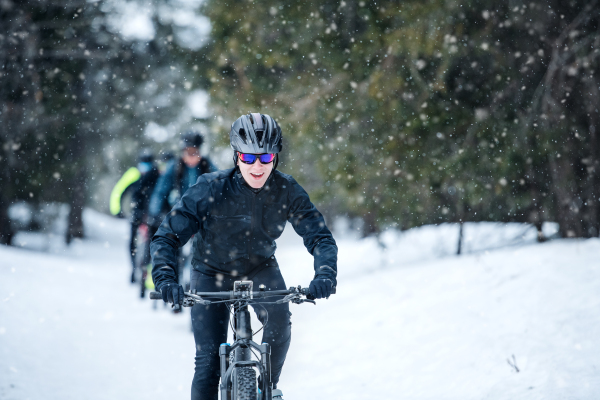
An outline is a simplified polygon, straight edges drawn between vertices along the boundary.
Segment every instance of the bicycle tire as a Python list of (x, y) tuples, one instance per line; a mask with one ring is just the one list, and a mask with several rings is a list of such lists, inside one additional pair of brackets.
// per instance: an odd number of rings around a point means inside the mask
[(237, 388), (236, 399), (234, 400), (257, 400), (257, 387), (256, 372), (252, 367), (248, 367), (235, 368), (235, 379)]
[(140, 264), (139, 269), (141, 270), (140, 285), (140, 292), (141, 298), (145, 298), (147, 271), (146, 266)]
[[(233, 389), (231, 395), (236, 397), (232, 400), (257, 400), (258, 395), (257, 392), (257, 388), (256, 371), (250, 367), (239, 367), (234, 369), (232, 376)], [(235, 359), (235, 354), (237, 350), (235, 350), (230, 353), (229, 362), (233, 363)]]
[(140, 297), (145, 298), (146, 289), (145, 282), (147, 274), (146, 266), (144, 264), (145, 250), (147, 239), (145, 235), (139, 230), (138, 230), (136, 238), (137, 246), (136, 245), (135, 268), (135, 273), (139, 279), (138, 286), (140, 290)]

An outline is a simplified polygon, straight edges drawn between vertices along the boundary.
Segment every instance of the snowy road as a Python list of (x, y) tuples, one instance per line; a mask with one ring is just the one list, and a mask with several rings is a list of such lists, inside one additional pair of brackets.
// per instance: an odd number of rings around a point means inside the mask
[[(600, 397), (600, 240), (558, 240), (540, 245), (535, 244), (509, 247), (457, 257), (443, 255), (439, 238), (447, 236), (447, 226), (420, 230), (387, 238), (385, 251), (373, 240), (340, 239), (339, 294), (316, 305), (292, 306), (293, 333), (292, 344), (280, 384), (287, 400), (317, 399), (596, 399)], [(89, 211), (85, 220), (92, 237), (67, 248), (50, 239), (41, 239), (32, 234), (18, 236), (25, 249), (0, 247), (0, 399), (41, 399), (50, 400), (89, 399), (144, 399), (152, 396), (186, 400), (193, 372), (194, 343), (189, 328), (189, 314), (175, 316), (161, 306), (153, 311), (149, 301), (136, 298), (136, 289), (127, 283), (126, 224)], [(279, 243), (278, 258), (288, 285), (309, 284), (312, 261), (289, 226)], [(509, 229), (493, 228), (490, 235), (499, 237)], [(516, 369), (506, 361), (514, 355)]]

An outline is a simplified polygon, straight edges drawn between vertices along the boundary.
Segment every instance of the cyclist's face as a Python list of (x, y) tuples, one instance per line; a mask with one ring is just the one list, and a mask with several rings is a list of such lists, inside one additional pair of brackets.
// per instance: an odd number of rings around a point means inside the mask
[(187, 167), (192, 168), (196, 167), (199, 163), (201, 159), (199, 151), (199, 149), (194, 147), (186, 147), (182, 152), (182, 159), (184, 163)]
[(242, 162), (238, 159), (238, 165), (244, 179), (251, 187), (257, 189), (262, 188), (269, 176), (273, 168), (273, 162), (266, 164), (262, 164), (260, 160), (256, 160), (253, 164), (246, 164)]

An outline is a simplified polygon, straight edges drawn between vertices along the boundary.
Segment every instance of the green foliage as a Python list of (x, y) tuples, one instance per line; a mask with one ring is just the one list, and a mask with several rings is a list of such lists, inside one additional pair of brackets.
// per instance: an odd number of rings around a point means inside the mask
[[(222, 133), (222, 145), (227, 143), (229, 126), (240, 114), (259, 110), (276, 118), (285, 132), (281, 169), (296, 176), (326, 213), (359, 216), (366, 221), (365, 235), (391, 225), (406, 228), (426, 223), (472, 220), (523, 221), (559, 221), (564, 236), (597, 236), (600, 225), (600, 196), (599, 87), (600, 8), (596, 1), (494, 2), (490, 0), (346, 1), (207, 0), (200, 11), (212, 22), (212, 41), (200, 50), (182, 49), (174, 42), (174, 27), (155, 14), (156, 37), (148, 42), (127, 42), (108, 29), (106, 2), (29, 1), (18, 3), (7, 0), (0, 3), (0, 73), (2, 148), (0, 211), (10, 199), (66, 200), (76, 188), (85, 190), (96, 175), (116, 163), (130, 163), (144, 138), (140, 135), (149, 121), (176, 129), (183, 124), (177, 117), (189, 88), (202, 86), (209, 91), (215, 116), (214, 129)], [(158, 9), (163, 2), (158, 0), (148, 3)]]
[[(596, 172), (576, 168), (564, 178), (552, 173), (558, 164), (552, 161), (558, 152), (573, 165), (598, 162), (598, 144), (584, 146), (595, 134), (589, 133), (599, 111), (586, 105), (582, 91), (592, 80), (598, 88), (598, 8), (585, 9), (585, 1), (558, 2), (426, 1), (238, 1), (210, 1), (202, 9), (213, 23), (213, 40), (201, 72), (210, 79), (210, 94), (224, 133), (229, 123), (243, 113), (258, 109), (275, 117), (284, 128), (285, 152), (282, 169), (300, 176), (318, 202), (329, 204), (329, 212), (365, 217), (368, 233), (389, 225), (405, 228), (426, 223), (466, 220), (530, 221), (559, 220), (564, 234), (569, 233), (556, 203), (592, 204), (598, 197), (589, 182), (597, 182)], [(598, 215), (580, 223), (576, 236), (597, 234)], [(561, 180), (572, 179), (574, 183), (560, 195)], [(566, 214), (582, 215), (568, 204)]]

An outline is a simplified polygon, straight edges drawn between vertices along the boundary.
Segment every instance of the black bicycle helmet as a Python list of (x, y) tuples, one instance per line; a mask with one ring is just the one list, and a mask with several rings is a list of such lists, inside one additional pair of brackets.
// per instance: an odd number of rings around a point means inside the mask
[(181, 140), (180, 147), (182, 150), (188, 147), (194, 147), (199, 148), (203, 143), (203, 136), (199, 133), (195, 131), (189, 131), (182, 135)]
[(168, 151), (161, 150), (159, 153), (160, 159), (161, 161), (166, 162), (173, 160), (175, 157), (174, 153), (170, 151), (166, 150)]
[(154, 160), (154, 155), (152, 150), (148, 148), (142, 148), (139, 153), (138, 158), (139, 162), (147, 162), (152, 163)]
[[(279, 153), (282, 149), (282, 134), (281, 129), (275, 120), (267, 114), (251, 113), (249, 114), (240, 116), (232, 125), (230, 133), (230, 144), (234, 152), (234, 162), (237, 166), (237, 152), (254, 154), (269, 153)], [(275, 167), (278, 164), (276, 159)]]

